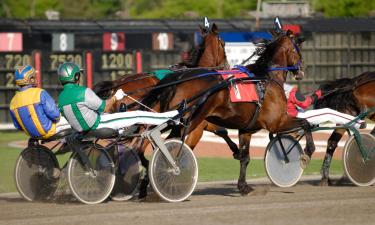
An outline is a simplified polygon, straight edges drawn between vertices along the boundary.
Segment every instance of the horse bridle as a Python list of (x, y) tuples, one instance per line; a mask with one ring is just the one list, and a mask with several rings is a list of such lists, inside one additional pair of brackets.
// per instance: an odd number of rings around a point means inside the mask
[(268, 70), (269, 72), (274, 71), (297, 71), (301, 70), (302, 64), (302, 62), (303, 58), (299, 48), (296, 43), (295, 43), (291, 37), (287, 36), (288, 38), (291, 42), (294, 48), (294, 49), (297, 53), (299, 57), (299, 59), (295, 65), (290, 66), (278, 67), (279, 66), (274, 67), (270, 67)]

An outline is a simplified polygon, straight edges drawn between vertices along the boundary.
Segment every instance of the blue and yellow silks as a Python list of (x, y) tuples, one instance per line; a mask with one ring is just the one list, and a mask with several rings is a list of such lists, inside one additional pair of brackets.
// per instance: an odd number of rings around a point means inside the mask
[(9, 106), (12, 119), (14, 124), (16, 128), (22, 130), (27, 134), (32, 137), (41, 138), (47, 138), (55, 134), (56, 130), (56, 122), (60, 118), (60, 114), (58, 109), (53, 99), (47, 92), (39, 88), (28, 87), (20, 89), (12, 99)]

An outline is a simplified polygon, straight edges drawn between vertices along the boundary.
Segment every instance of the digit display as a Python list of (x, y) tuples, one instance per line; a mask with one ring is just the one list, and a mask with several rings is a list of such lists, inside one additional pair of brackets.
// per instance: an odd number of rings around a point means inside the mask
[[(85, 69), (85, 61), (84, 54), (80, 52), (58, 52), (44, 51), (41, 58), (42, 64), (41, 79), (42, 87), (48, 91), (51, 95), (56, 101), (59, 92), (62, 88), (62, 87), (58, 79), (57, 72), (59, 65), (65, 62), (72, 62), (76, 64), (81, 68)], [(82, 76), (81, 80), (81, 84), (85, 84), (85, 76)]]
[(111, 33), (104, 33), (103, 36), (103, 50), (106, 51), (121, 51), (125, 49), (125, 35), (124, 33), (116, 32), (118, 33), (115, 32)]
[(135, 54), (129, 51), (119, 52), (101, 52), (97, 51), (94, 55), (94, 62), (101, 62), (99, 63), (95, 63), (95, 71), (98, 71), (98, 73), (94, 74), (94, 83), (103, 80), (114, 80), (118, 78), (127, 74), (131, 74), (135, 73), (135, 64), (136, 66), (135, 58)]
[(18, 52), (23, 50), (22, 37), (22, 33), (17, 33), (7, 32), (3, 32), (5, 33), (0, 33), (0, 52)]
[(1, 76), (0, 74), (1, 79), (0, 84), (1, 86), (10, 87), (15, 87), (14, 78), (14, 72), (17, 67), (25, 65), (31, 65), (32, 61), (32, 59), (31, 54), (26, 54), (22, 53), (18, 54), (8, 52), (10, 53), (1, 53), (0, 56), (0, 70)]
[(152, 36), (153, 50), (169, 50), (173, 49), (173, 34), (171, 33), (153, 33)]
[(54, 33), (52, 36), (52, 50), (55, 51), (59, 51), (63, 52), (68, 51), (73, 51), (74, 49), (74, 34), (70, 33)]

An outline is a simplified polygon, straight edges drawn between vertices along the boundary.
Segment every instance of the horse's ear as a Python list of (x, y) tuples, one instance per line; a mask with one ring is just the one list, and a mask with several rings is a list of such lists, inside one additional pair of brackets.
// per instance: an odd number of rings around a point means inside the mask
[(211, 29), (211, 31), (217, 34), (218, 32), (218, 28), (216, 24), (214, 22)]
[(294, 35), (293, 31), (289, 30), (287, 30), (286, 35), (287, 36), (292, 37), (290, 38), (294, 37)]

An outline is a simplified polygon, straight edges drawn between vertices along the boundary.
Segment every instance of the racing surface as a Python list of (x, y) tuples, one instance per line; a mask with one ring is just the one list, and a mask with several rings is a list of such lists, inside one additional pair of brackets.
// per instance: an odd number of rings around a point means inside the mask
[(375, 218), (374, 210), (375, 196), (375, 187), (357, 187), (347, 183), (329, 187), (318, 187), (318, 177), (308, 177), (308, 181), (301, 181), (294, 187), (285, 189), (276, 187), (268, 183), (267, 179), (249, 180), (255, 190), (249, 196), (240, 196), (234, 182), (204, 183), (199, 184), (191, 197), (187, 201), (179, 203), (167, 203), (160, 200), (151, 192), (146, 201), (140, 202), (136, 200), (132, 200), (125, 202), (118, 202), (110, 201), (96, 205), (82, 205), (69, 196), (51, 203), (35, 203), (25, 202), (17, 193), (0, 195), (0, 224), (9, 225), (27, 224), (31, 225), (50, 224), (56, 225), (63, 224), (142, 224), (153, 224), (157, 225), (176, 224), (186, 225), (197, 224), (283, 224), (309, 224), (313, 225), (320, 224), (340, 225), (347, 224), (374, 224)]
[[(249, 196), (241, 196), (237, 190), (236, 181), (229, 182), (199, 183), (194, 193), (186, 201), (178, 203), (168, 203), (161, 201), (151, 189), (148, 198), (144, 201), (133, 200), (122, 202), (108, 201), (104, 203), (95, 205), (85, 205), (77, 201), (67, 192), (60, 193), (54, 202), (41, 203), (27, 202), (16, 193), (0, 194), (0, 225), (18, 225), (22, 224), (35, 225), (46, 224), (50, 225), (77, 224), (82, 225), (101, 224), (119, 224), (123, 225), (134, 224), (166, 225), (171, 224), (187, 225), (202, 224), (242, 224), (246, 225), (257, 224), (299, 225), (308, 224), (314, 225), (375, 224), (374, 204), (375, 200), (375, 187), (357, 187), (346, 181), (342, 182), (336, 177), (336, 185), (329, 187), (320, 187), (318, 184), (321, 176), (308, 176), (291, 188), (280, 188), (270, 184), (268, 178), (247, 180), (255, 190)], [(198, 157), (232, 157), (229, 149), (220, 139), (206, 132), (202, 140), (194, 152)], [(260, 132), (254, 136), (250, 153), (252, 158), (263, 158), (265, 145), (268, 141), (268, 133)], [(315, 132), (314, 137), (317, 150), (313, 158), (324, 158), (326, 141), (331, 133), (328, 132)], [(344, 136), (334, 157), (340, 160), (342, 153), (342, 148), (348, 136)], [(236, 141), (236, 133), (230, 132), (231, 136)], [(26, 143), (20, 143), (21, 148)]]

